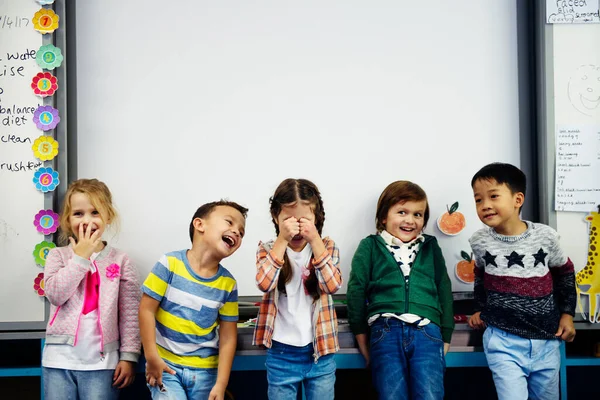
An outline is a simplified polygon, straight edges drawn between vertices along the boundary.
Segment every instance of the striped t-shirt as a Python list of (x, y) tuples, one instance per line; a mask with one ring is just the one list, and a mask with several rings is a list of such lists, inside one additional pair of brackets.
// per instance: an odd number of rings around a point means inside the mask
[(145, 281), (142, 288), (142, 292), (160, 302), (156, 315), (156, 338), (158, 353), (166, 361), (179, 366), (195, 368), (216, 368), (218, 364), (218, 320), (236, 322), (238, 318), (238, 295), (236, 281), (226, 268), (220, 265), (216, 274), (209, 278), (201, 277), (193, 271), (188, 262), (186, 254), (187, 249), (166, 254), (158, 261)]

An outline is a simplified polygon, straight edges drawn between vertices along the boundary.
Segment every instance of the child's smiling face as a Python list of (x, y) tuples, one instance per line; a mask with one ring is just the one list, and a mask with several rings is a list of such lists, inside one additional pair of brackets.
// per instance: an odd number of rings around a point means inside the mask
[(473, 189), (477, 212), (478, 216), (483, 223), (495, 229), (495, 231), (501, 234), (508, 235), (514, 234), (512, 231), (514, 226), (519, 225), (520, 221), (519, 212), (524, 200), (524, 196), (522, 192), (513, 193), (506, 184), (499, 184), (493, 179), (480, 179), (474, 182)]
[(241, 246), (243, 237), (245, 233), (245, 225), (246, 221), (243, 215), (235, 208), (228, 206), (216, 206), (207, 217), (200, 219), (203, 222), (199, 230), (204, 233), (204, 240), (208, 240), (211, 245), (218, 250), (222, 259), (231, 255)]
[(427, 202), (425, 199), (420, 201), (405, 201), (397, 203), (390, 208), (385, 219), (382, 221), (385, 226), (385, 230), (403, 242), (407, 243), (415, 239), (421, 233), (425, 223), (424, 218)]
[(74, 236), (79, 239), (79, 230), (82, 225), (84, 234), (85, 234), (89, 225), (92, 235), (95, 231), (99, 231), (99, 237), (102, 237), (105, 227), (105, 222), (100, 212), (92, 203), (88, 195), (84, 193), (78, 192), (72, 194), (70, 198), (70, 207), (69, 222), (71, 231)]
[[(293, 203), (282, 205), (281, 211), (277, 217), (277, 224), (281, 227), (284, 221), (292, 217), (299, 221), (302, 218), (306, 219), (314, 223), (316, 219), (314, 211), (314, 206), (309, 201), (301, 200)], [(301, 251), (307, 243), (306, 239), (302, 235), (297, 234), (288, 245), (293, 251)]]

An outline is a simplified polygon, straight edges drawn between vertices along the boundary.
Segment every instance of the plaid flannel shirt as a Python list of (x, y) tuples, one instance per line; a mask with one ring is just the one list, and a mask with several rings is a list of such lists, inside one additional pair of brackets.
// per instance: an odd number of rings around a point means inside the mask
[[(339, 350), (337, 319), (331, 294), (337, 292), (343, 283), (339, 266), (339, 250), (332, 239), (327, 237), (322, 239), (327, 250), (318, 258), (312, 258), (311, 262), (316, 274), (319, 284), (320, 297), (314, 304), (314, 335), (313, 344), (315, 351), (314, 356), (316, 362), (320, 356), (333, 353)], [(256, 283), (259, 289), (265, 293), (262, 299), (254, 333), (253, 344), (259, 346), (271, 347), (274, 325), (277, 312), (277, 304), (279, 293), (277, 286), (280, 271), (283, 265), (283, 261), (278, 259), (272, 251), (273, 241), (259, 243), (256, 257), (257, 270)]]

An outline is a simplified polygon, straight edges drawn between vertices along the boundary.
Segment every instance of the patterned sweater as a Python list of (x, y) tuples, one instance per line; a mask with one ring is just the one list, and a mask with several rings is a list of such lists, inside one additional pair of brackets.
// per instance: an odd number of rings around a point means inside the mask
[(534, 339), (555, 339), (560, 317), (563, 313), (574, 315), (576, 296), (573, 265), (560, 248), (558, 233), (546, 225), (524, 221), (529, 226), (525, 232), (516, 236), (506, 236), (498, 234), (491, 228), (484, 228), (474, 233), (470, 240), (476, 261), (474, 290), (476, 303), (476, 311), (481, 311), (481, 318), (488, 324), (525, 338)]

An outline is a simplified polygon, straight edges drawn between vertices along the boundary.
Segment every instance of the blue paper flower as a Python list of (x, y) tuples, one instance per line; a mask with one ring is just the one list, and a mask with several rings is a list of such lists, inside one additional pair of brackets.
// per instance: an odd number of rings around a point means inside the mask
[(54, 190), (58, 185), (60, 183), (59, 178), (59, 174), (50, 167), (41, 167), (36, 171), (34, 175), (33, 182), (36, 186), (36, 189), (41, 191), (45, 193)]

